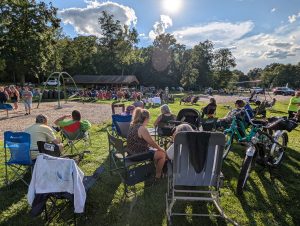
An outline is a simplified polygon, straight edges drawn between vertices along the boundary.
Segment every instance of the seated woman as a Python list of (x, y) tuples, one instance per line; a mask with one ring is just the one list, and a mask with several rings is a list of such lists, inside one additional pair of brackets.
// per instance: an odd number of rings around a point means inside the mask
[[(192, 127), (190, 125), (186, 124), (180, 124), (182, 125), (178, 125), (175, 130), (173, 134), (173, 139), (174, 139), (177, 133), (182, 132), (187, 132), (194, 131)], [(167, 158), (172, 161), (174, 158), (174, 144), (172, 144), (168, 149), (166, 152), (167, 152)]]
[(149, 159), (154, 159), (156, 167), (156, 173), (155, 180), (161, 178), (163, 166), (164, 166), (166, 158), (166, 154), (164, 150), (153, 140), (147, 128), (150, 117), (149, 111), (142, 109), (138, 107), (134, 109), (132, 121), (128, 132), (127, 139), (127, 149), (129, 156), (139, 154), (130, 158), (133, 161), (141, 161)]
[(157, 125), (161, 125), (168, 124), (170, 120), (171, 121), (176, 119), (176, 117), (170, 110), (168, 105), (166, 104), (165, 104), (161, 106), (161, 113), (158, 117), (154, 123), (154, 127), (159, 126)]
[(203, 108), (202, 109), (202, 119), (206, 114), (208, 118), (212, 118), (216, 111), (217, 106), (216, 104), (216, 100), (214, 98), (210, 98), (210, 101), (208, 105)]

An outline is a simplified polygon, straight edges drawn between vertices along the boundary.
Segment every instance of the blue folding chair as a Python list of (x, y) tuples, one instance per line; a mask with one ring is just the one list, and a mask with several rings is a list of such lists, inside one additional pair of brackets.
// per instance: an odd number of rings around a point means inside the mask
[(8, 111), (14, 110), (13, 109), (13, 107), (9, 104), (0, 104), (0, 110), (6, 111), (7, 115), (8, 118)]
[[(30, 145), (31, 143), (30, 134), (23, 132), (17, 132), (6, 131), (4, 134), (4, 138), (5, 160), (5, 181), (7, 185), (17, 180), (22, 180), (28, 187), (28, 183), (23, 179), (24, 174), (27, 172), (28, 168), (32, 169), (33, 162), (32, 162), (30, 154)], [(8, 178), (10, 177), (8, 170), (9, 168), (12, 172), (12, 178)], [(10, 155), (10, 159), (8, 161), (8, 155)]]
[(130, 126), (130, 123), (132, 119), (132, 115), (124, 115), (114, 114), (116, 115), (112, 115), (112, 130), (117, 133), (117, 135), (123, 138), (127, 138), (128, 131)]

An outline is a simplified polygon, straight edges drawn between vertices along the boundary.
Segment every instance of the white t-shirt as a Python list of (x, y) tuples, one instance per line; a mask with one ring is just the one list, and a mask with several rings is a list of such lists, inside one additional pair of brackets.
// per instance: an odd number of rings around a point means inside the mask
[(167, 156), (169, 160), (173, 160), (174, 158), (174, 144), (173, 144), (167, 149), (166, 154), (167, 152)]

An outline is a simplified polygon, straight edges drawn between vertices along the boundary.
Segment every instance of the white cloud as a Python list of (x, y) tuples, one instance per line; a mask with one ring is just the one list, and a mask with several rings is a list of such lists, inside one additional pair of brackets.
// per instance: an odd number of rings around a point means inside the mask
[(264, 67), (268, 64), (275, 62), (282, 63), (298, 63), (300, 58), (300, 27), (295, 23), (290, 23), (279, 27), (269, 34), (264, 33), (252, 34), (254, 26), (253, 21), (245, 21), (237, 23), (223, 22), (213, 22), (205, 25), (183, 28), (173, 32), (178, 42), (191, 47), (196, 44), (207, 39), (213, 41), (215, 48), (230, 48), (236, 58), (237, 68), (245, 72), (254, 67)]
[(290, 23), (294, 23), (296, 21), (297, 17), (297, 15), (291, 15), (293, 16), (288, 16), (288, 19)]
[(283, 26), (279, 27), (269, 34), (265, 34), (263, 33), (254, 35), (241, 39), (236, 42), (237, 49), (231, 50), (236, 58), (237, 68), (245, 72), (252, 68), (257, 67), (264, 67), (268, 64), (275, 62), (282, 63), (299, 63), (300, 45), (300, 29), (294, 24), (290, 24)]
[(272, 8), (271, 11), (271, 13), (274, 13), (276, 10), (276, 8)]
[(154, 25), (153, 26), (153, 31), (152, 29), (149, 33), (149, 38), (152, 40), (154, 40), (158, 34), (159, 35), (165, 33), (166, 29), (172, 26), (173, 24), (172, 20), (169, 16), (165, 15), (161, 15), (160, 17), (160, 21), (156, 21)]
[(101, 29), (97, 19), (101, 16), (103, 11), (106, 11), (111, 14), (114, 15), (114, 19), (119, 20), (121, 24), (124, 24), (130, 26), (134, 26), (137, 22), (137, 18), (133, 9), (129, 7), (110, 1), (101, 3), (97, 1), (84, 1), (88, 4), (86, 8), (70, 8), (59, 11), (59, 14), (62, 19), (63, 23), (72, 25), (78, 34), (89, 35), (94, 35), (101, 36)]
[(251, 21), (246, 21), (238, 23), (222, 22), (214, 22), (204, 25), (188, 27), (174, 31), (173, 33), (179, 42), (184, 44), (190, 47), (196, 45), (201, 41), (210, 40), (214, 42), (218, 47), (222, 47), (230, 45), (235, 45), (234, 41), (238, 40), (251, 31), (254, 27), (254, 23)]
[(288, 16), (288, 19), (290, 23), (294, 23), (297, 19), (298, 18), (300, 18), (300, 11), (298, 14), (294, 14), (290, 16)]

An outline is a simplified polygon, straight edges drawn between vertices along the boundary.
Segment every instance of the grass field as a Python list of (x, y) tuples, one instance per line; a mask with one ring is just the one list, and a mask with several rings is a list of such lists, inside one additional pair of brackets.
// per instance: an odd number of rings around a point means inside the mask
[[(273, 171), (273, 178), (267, 170), (257, 165), (252, 172), (244, 195), (239, 197), (235, 193), (237, 179), (244, 154), (245, 147), (235, 144), (231, 153), (223, 165), (223, 172), (225, 177), (224, 186), (221, 190), (221, 204), (228, 216), (236, 221), (241, 225), (300, 225), (300, 143), (300, 133), (299, 127), (289, 134), (289, 147), (282, 165), (277, 169)], [(111, 175), (108, 171), (108, 150), (106, 129), (109, 124), (93, 125), (91, 132), (92, 140), (91, 153), (80, 163), (80, 167), (87, 175), (91, 175), (98, 166), (103, 165), (106, 169), (98, 181), (89, 192), (86, 204), (86, 213), (78, 221), (78, 225), (137, 225), (166, 225), (165, 204), (166, 180), (153, 187), (146, 187), (141, 182), (137, 187), (138, 192), (136, 197), (124, 199), (123, 194), (123, 186), (118, 175)], [(17, 182), (8, 187), (4, 186), (4, 168), (2, 163), (0, 167), (0, 225), (44, 225), (40, 217), (34, 219), (29, 216), (29, 208), (26, 198), (27, 188), (22, 182)], [(173, 225), (227, 225), (223, 220), (204, 218), (176, 217)], [(207, 212), (213, 211), (212, 207), (197, 203), (184, 203), (175, 208), (189, 212), (194, 212), (198, 211)], [(277, 103), (273, 111), (267, 113), (271, 115), (283, 115), (287, 107), (287, 103)], [(189, 105), (179, 105), (178, 101), (174, 104), (169, 104), (175, 115), (180, 109)], [(159, 113), (159, 108), (151, 108), (151, 125)], [(227, 112), (226, 108), (220, 105), (217, 112), (218, 117), (224, 116)], [(69, 222), (58, 219), (53, 225), (69, 225)], [(3, 163), (4, 157), (3, 150), (1, 147), (1, 157)], [(200, 109), (201, 105), (193, 106)]]

